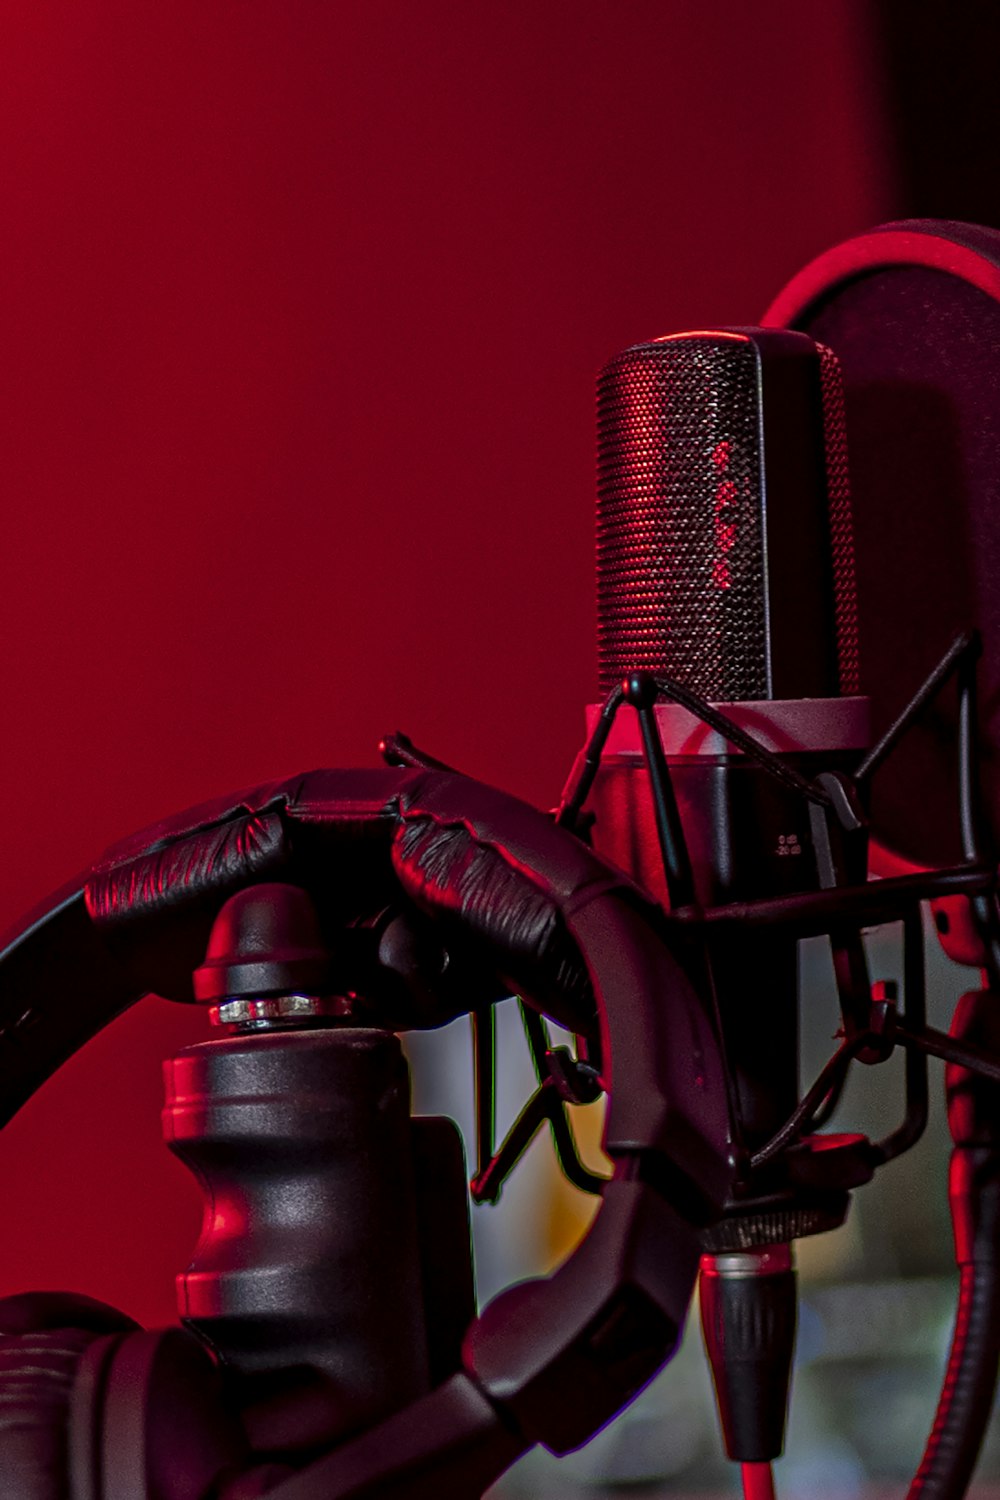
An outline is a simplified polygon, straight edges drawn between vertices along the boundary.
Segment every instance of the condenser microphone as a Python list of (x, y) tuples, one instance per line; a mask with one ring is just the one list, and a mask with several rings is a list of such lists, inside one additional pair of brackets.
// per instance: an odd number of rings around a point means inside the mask
[[(597, 549), (599, 679), (603, 695), (637, 678), (677, 685), (716, 707), (806, 782), (822, 772), (852, 769), (868, 742), (867, 700), (859, 696), (857, 618), (846, 443), (839, 367), (832, 353), (805, 335), (756, 327), (679, 334), (634, 346), (610, 361), (599, 375)], [(743, 1178), (724, 1216), (703, 1238), (702, 1317), (728, 1453), (746, 1464), (766, 1463), (780, 1453), (795, 1321), (795, 1292), (789, 1245), (794, 1238), (836, 1226), (846, 1209), (802, 1193), (777, 1159)], [(666, 692), (655, 708), (655, 720), (690, 861), (690, 889), (703, 908), (786, 896), (835, 883), (802, 790), (784, 783)], [(710, 968), (743, 1148), (751, 1155), (773, 1139), (798, 1105), (798, 964), (795, 938), (744, 928), (710, 951)], [(591, 798), (596, 846), (670, 905), (644, 740), (636, 714), (620, 712), (607, 737)], [(864, 881), (855, 847), (851, 879)], [(603, 710), (589, 710), (591, 731)]]
[[(633, 346), (609, 362), (599, 375), (597, 545), (599, 686), (604, 695), (637, 669), (669, 678), (717, 705), (769, 748), (804, 760), (804, 768), (863, 750), (868, 738), (868, 704), (858, 691), (859, 657), (847, 456), (839, 366), (834, 355), (802, 333), (750, 328), (684, 333)], [(661, 739), (673, 771), (693, 858), (697, 896), (705, 905), (809, 889), (814, 880), (805, 807), (794, 807), (735, 749), (676, 703), (656, 708)], [(646, 815), (639, 738), (633, 719), (620, 715), (607, 744), (598, 793), (597, 839), (606, 851), (666, 899), (659, 855)]]

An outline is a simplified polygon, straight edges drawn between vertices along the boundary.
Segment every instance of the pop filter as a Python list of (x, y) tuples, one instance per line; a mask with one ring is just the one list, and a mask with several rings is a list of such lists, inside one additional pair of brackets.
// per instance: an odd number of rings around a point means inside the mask
[[(1000, 832), (1000, 231), (947, 221), (915, 220), (888, 224), (830, 249), (796, 275), (774, 301), (762, 320), (765, 325), (800, 329), (836, 352), (844, 375), (856, 548), (862, 688), (872, 696), (875, 733), (881, 733), (960, 631), (975, 625), (983, 637), (979, 755), (986, 816), (998, 844)], [(946, 863), (960, 858), (956, 761), (957, 703), (948, 692), (920, 716), (875, 782), (873, 831), (888, 847), (920, 863)]]

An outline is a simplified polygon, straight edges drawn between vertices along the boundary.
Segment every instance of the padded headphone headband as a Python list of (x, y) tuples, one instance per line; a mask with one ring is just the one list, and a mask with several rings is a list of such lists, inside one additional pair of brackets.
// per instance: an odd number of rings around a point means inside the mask
[(474, 1324), (466, 1341), (466, 1372), (389, 1422), (419, 1431), (432, 1407), (440, 1422), (467, 1418), (480, 1430), (483, 1399), (503, 1410), (522, 1436), (562, 1451), (585, 1440), (650, 1377), (670, 1353), (684, 1319), (699, 1260), (693, 1221), (720, 1206), (731, 1183), (725, 1080), (718, 1040), (695, 987), (665, 942), (658, 910), (638, 887), (539, 811), (504, 793), (453, 773), (388, 770), (313, 771), (192, 809), (113, 847), (84, 879), (68, 885), (7, 938), (0, 953), (0, 1108), (4, 1121), (69, 1055), (147, 991), (191, 1000), (191, 972), (202, 960), (212, 921), (227, 898), (248, 885), (277, 879), (306, 887), (325, 921), (350, 926), (401, 900), (479, 956), (481, 976), (513, 982), (562, 1023), (592, 1031), (596, 1007), (610, 1098), (603, 1145), (616, 1164), (597, 1219), (583, 1244), (555, 1276), (503, 1292)]

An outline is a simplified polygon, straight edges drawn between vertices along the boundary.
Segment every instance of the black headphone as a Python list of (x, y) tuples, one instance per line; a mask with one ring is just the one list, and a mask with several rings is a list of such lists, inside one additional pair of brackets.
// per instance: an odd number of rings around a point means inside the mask
[(9, 934), (0, 951), (0, 1123), (5, 1123), (58, 1066), (114, 1017), (148, 992), (191, 1002), (193, 980), (218, 912), (235, 893), (276, 880), (308, 892), (326, 932), (354, 930), (387, 909), (414, 932), (431, 933), (454, 961), (439, 969), (437, 1012), (422, 983), (354, 947), (344, 963), (360, 965), (381, 1026), (430, 1025), (513, 988), (554, 1019), (596, 1039), (609, 1103), (602, 1146), (615, 1165), (596, 1219), (581, 1245), (553, 1275), (509, 1288), (488, 1305), (466, 1333), (461, 1370), (403, 1409), (297, 1470), (255, 1462), (240, 1422), (227, 1408), (225, 1375), (195, 1335), (178, 1329), (147, 1333), (103, 1303), (62, 1293), (23, 1294), (0, 1302), (0, 1482), (5, 1500), (239, 1500), (272, 1492), (277, 1500), (476, 1495), (536, 1441), (561, 1454), (581, 1444), (628, 1401), (670, 1356), (684, 1321), (699, 1264), (697, 1226), (717, 1215), (732, 1180), (724, 1069), (714, 1024), (686, 967), (667, 945), (662, 914), (643, 891), (539, 810), (462, 775), (426, 770), (322, 770), (267, 785), (186, 812), (111, 849), (86, 876), (64, 888)]

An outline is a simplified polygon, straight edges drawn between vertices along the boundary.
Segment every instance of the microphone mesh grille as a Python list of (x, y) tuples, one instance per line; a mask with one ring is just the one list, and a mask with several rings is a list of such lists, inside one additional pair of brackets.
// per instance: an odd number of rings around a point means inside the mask
[(730, 701), (767, 698), (766, 630), (763, 545), (759, 501), (761, 479), (756, 357), (750, 341), (737, 335), (690, 336), (632, 347), (611, 361), (598, 379), (598, 650), (601, 693), (607, 693), (633, 669), (665, 672), (708, 699)]

